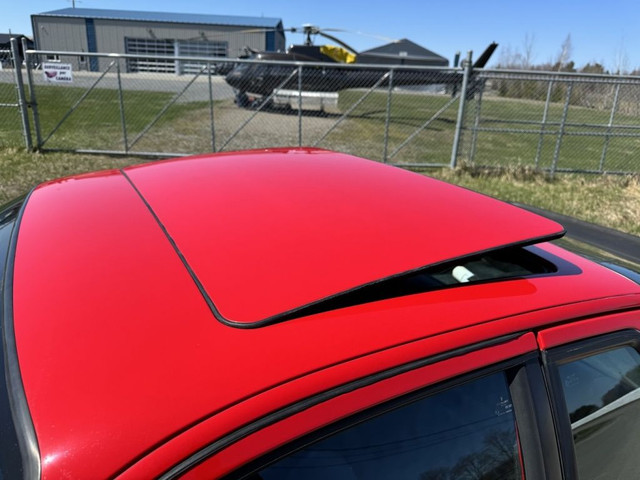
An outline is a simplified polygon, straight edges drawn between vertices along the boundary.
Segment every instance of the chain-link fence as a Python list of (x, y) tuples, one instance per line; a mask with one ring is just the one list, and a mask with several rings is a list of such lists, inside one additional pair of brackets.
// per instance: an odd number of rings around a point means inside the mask
[(612, 173), (639, 172), (640, 130), (640, 77), (573, 74), (546, 72), (484, 70), (476, 76), (485, 86), (468, 104), (465, 121), (467, 133), (463, 159), (476, 165), (526, 165), (553, 171)]
[[(25, 71), (26, 99), (32, 114), (34, 146), (41, 150), (62, 150), (160, 156), (169, 156), (214, 151), (295, 146), (313, 146), (338, 150), (400, 165), (451, 166), (464, 162), (485, 166), (525, 165), (553, 171), (640, 172), (636, 153), (640, 135), (640, 78), (494, 70), (472, 70), (469, 60), (466, 68), (396, 67), (308, 63), (283, 63), (245, 60), (239, 61), (201, 57), (176, 57), (94, 54), (104, 67), (99, 73), (80, 69), (91, 54), (64, 52), (66, 62), (58, 62), (59, 52), (29, 51)], [(172, 72), (186, 72), (180, 65), (190, 65), (189, 74), (164, 73), (153, 66), (175, 63)]]
[[(386, 161), (449, 164), (459, 93), (453, 99), (450, 93), (462, 82), (462, 70), (408, 68), (400, 70), (343, 65), (242, 62), (180, 57), (180, 64), (199, 65), (196, 73), (183, 75), (140, 70), (140, 57), (129, 55), (113, 56), (102, 72), (79, 71), (74, 68), (81, 55), (64, 54), (68, 63), (53, 63), (51, 52), (32, 52), (28, 63), (39, 66), (29, 71), (30, 92), (29, 97), (37, 121), (35, 145), (41, 150), (68, 150), (167, 156), (212, 151), (306, 145), (345, 151)], [(71, 65), (71, 80), (57, 81), (55, 67)], [(168, 62), (167, 57), (152, 57), (144, 61), (150, 71), (154, 62)]]
[[(17, 86), (21, 83), (15, 76), (22, 73), (20, 69), (16, 70), (14, 64), (14, 56), (11, 48), (0, 49), (0, 146), (16, 146), (22, 144), (24, 145), (25, 134), (21, 120), (21, 116), (20, 99), (19, 95), (22, 90)], [(26, 104), (22, 106), (26, 109)]]

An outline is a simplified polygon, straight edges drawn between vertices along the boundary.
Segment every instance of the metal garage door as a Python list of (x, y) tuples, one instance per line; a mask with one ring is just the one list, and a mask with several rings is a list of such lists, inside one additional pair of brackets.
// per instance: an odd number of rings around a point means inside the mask
[[(126, 53), (138, 55), (158, 55), (175, 56), (175, 44), (174, 40), (167, 39), (133, 38), (125, 37), (125, 43)], [(176, 61), (173, 59), (155, 59), (140, 57), (142, 58), (127, 59), (127, 70), (130, 72), (153, 72), (176, 73)]]
[[(178, 41), (178, 56), (202, 57), (223, 58), (228, 56), (228, 42), (224, 41), (210, 41), (201, 40), (197, 41)], [(179, 73), (196, 73), (200, 71), (205, 62), (191, 61), (179, 61)]]

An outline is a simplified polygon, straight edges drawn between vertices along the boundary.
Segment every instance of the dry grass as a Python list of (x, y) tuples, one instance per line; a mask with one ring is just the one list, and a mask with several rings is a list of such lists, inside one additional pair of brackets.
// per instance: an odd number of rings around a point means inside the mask
[(444, 169), (430, 172), (429, 174), (506, 201), (527, 204), (563, 214), (637, 235), (640, 235), (640, 176), (594, 176), (571, 174), (556, 175), (555, 179), (546, 174), (527, 167), (495, 169), (478, 169), (467, 167), (462, 167), (454, 171)]
[[(488, 169), (462, 166), (456, 170), (428, 170), (427, 174), (506, 201), (523, 203), (610, 227), (640, 236), (640, 178), (636, 176), (592, 176), (564, 174), (551, 178), (546, 174), (527, 167)], [(148, 161), (137, 157), (114, 157), (65, 153), (32, 154), (19, 147), (7, 147), (0, 150), (0, 204), (27, 192), (36, 184), (55, 178), (90, 171), (113, 168)]]
[(78, 173), (114, 168), (118, 168), (131, 164), (144, 162), (139, 158), (120, 158), (104, 156), (81, 155), (66, 153), (51, 153), (43, 154), (26, 152), (23, 148), (15, 147), (0, 149), (0, 205), (18, 196), (26, 193), (37, 184), (49, 180)]

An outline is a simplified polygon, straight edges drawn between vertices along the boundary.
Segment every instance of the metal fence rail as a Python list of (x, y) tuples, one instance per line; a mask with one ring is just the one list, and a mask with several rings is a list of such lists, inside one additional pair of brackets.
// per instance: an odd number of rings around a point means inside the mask
[[(34, 149), (165, 157), (213, 151), (305, 145), (338, 150), (404, 166), (455, 166), (461, 163), (492, 167), (518, 165), (547, 170), (551, 172), (638, 173), (640, 168), (636, 153), (640, 146), (640, 78), (536, 71), (473, 70), (470, 53), (464, 68), (396, 67), (310, 63), (285, 63), (200, 57), (180, 57), (178, 62), (198, 66), (187, 73), (137, 72), (131, 65), (177, 62), (175, 57), (67, 52), (27, 51), (24, 68), (7, 75), (9, 68), (0, 71), (0, 92), (8, 92), (4, 85), (14, 81), (13, 100), (6, 102), (19, 122), (18, 110), (32, 119), (24, 125)], [(72, 81), (54, 83), (43, 71), (43, 63), (63, 54), (72, 72)], [(81, 70), (88, 57), (101, 57), (101, 73)], [(18, 71), (22, 70), (24, 78), (24, 105), (20, 106)], [(243, 65), (226, 80), (222, 74), (231, 71), (235, 66)]]

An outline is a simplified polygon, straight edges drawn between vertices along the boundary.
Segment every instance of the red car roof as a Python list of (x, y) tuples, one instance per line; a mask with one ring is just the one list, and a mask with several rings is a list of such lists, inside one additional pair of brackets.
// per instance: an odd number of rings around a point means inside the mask
[[(541, 248), (575, 265), (572, 273), (467, 286), (395, 298), (286, 321), (259, 328), (235, 328), (215, 319), (209, 301), (233, 322), (255, 322), (376, 279), (473, 252), (560, 234), (559, 225), (491, 199), (407, 172), (344, 155), (317, 151), (298, 150), (209, 156), (63, 179), (38, 187), (27, 200), (20, 224), (14, 261), (13, 314), (17, 350), (25, 393), (36, 433), (44, 477), (96, 478), (135, 470), (152, 453), (201, 431), (211, 440), (285, 403), (330, 386), (339, 377), (311, 382), (330, 366), (343, 381), (366, 372), (356, 369), (337, 369), (386, 350), (476, 325), (478, 332), (419, 351), (422, 357), (464, 341), (469, 343), (563, 319), (570, 307), (606, 309), (639, 304), (640, 286), (606, 269), (547, 244)], [(549, 314), (517, 321), (515, 315), (542, 310)], [(153, 477), (172, 465), (169, 456), (159, 463)], [(172, 453), (178, 461), (185, 452), (177, 447)]]
[(422, 267), (511, 244), (519, 244), (561, 235), (564, 229), (554, 222), (488, 197), (410, 172), (343, 154), (318, 150), (291, 150), (293, 151), (234, 153), (127, 168), (125, 172), (173, 239), (221, 317), (231, 322), (250, 324), (270, 319), (349, 290)]

